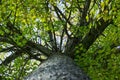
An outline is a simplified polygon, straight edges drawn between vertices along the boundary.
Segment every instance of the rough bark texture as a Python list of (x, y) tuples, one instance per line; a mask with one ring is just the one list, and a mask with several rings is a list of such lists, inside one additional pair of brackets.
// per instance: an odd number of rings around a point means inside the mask
[(90, 80), (90, 78), (85, 74), (84, 73), (78, 66), (77, 68), (77, 64), (76, 66), (72, 59), (66, 56), (62, 55), (54, 55), (52, 56), (47, 60), (40, 65), (37, 69), (27, 76), (24, 80)]

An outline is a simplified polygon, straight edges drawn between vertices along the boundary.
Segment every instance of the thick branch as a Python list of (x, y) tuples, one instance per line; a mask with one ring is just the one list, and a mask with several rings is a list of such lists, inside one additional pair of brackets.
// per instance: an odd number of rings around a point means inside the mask
[(22, 55), (23, 50), (19, 50), (17, 51), (14, 53), (13, 53), (4, 60), (0, 65), (6, 65), (10, 63), (10, 62), (14, 60), (21, 55)]
[(6, 65), (13, 61), (14, 60), (22, 55), (22, 53), (26, 53), (31, 57), (29, 58), (35, 59), (40, 61), (44, 61), (38, 57), (40, 56), (34, 55), (34, 53), (32, 53), (31, 49), (32, 51), (32, 47), (28, 47), (26, 44), (26, 46), (20, 49), (18, 49), (4, 60), (0, 65)]
[[(69, 46), (73, 45), (72, 48), (68, 49), (66, 48), (65, 52), (67, 52), (68, 54), (68, 51), (70, 55), (68, 55), (74, 58), (74, 54), (76, 49), (74, 48), (77, 46), (81, 43), (84, 49), (88, 50), (89, 48), (95, 41), (102, 33), (107, 27), (108, 26), (112, 23), (112, 20), (104, 21), (103, 18), (101, 18), (96, 25), (98, 27), (92, 27), (90, 30), (82, 40), (78, 38), (72, 38), (75, 39), (71, 41), (73, 42), (69, 42), (73, 44), (70, 45), (69, 43)], [(86, 51), (80, 51), (80, 53), (84, 53)]]
[(44, 55), (49, 56), (53, 53), (52, 51), (45, 47), (39, 44), (37, 44), (31, 41), (29, 41), (26, 43), (28, 46), (32, 46), (31, 47), (36, 49), (44, 54)]
[[(36, 49), (43, 53), (44, 54), (48, 56), (52, 53), (52, 51), (45, 47), (39, 44), (35, 43), (31, 41), (28, 41), (27, 45), (31, 46), (31, 47)], [(3, 37), (0, 37), (0, 42), (5, 42), (13, 45), (17, 47), (16, 44), (11, 41), (10, 42), (7, 38)], [(26, 46), (26, 45), (25, 44), (25, 46)]]
[[(83, 39), (82, 42), (83, 46), (85, 49), (89, 49), (89, 47), (94, 43), (92, 42), (96, 42), (95, 41), (102, 33), (107, 27), (109, 25), (112, 23), (112, 20), (104, 21), (102, 17), (98, 22), (97, 25), (96, 29), (95, 27), (92, 27), (90, 30)], [(100, 23), (99, 24), (99, 22), (100, 22)]]

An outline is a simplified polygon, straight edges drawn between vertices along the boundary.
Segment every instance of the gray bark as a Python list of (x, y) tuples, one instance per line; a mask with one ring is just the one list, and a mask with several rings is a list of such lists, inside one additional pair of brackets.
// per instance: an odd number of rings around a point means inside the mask
[(90, 78), (76, 65), (72, 59), (66, 56), (62, 55), (53, 55), (51, 56), (45, 61), (34, 71), (26, 77), (25, 76), (24, 80), (90, 80)]

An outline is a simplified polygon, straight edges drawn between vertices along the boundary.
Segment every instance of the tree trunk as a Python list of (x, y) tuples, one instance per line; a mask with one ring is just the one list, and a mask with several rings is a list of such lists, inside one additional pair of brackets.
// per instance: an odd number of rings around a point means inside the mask
[(51, 56), (45, 61), (34, 71), (26, 77), (25, 78), (24, 80), (90, 80), (90, 78), (76, 65), (72, 59), (67, 56), (63, 55), (62, 55), (55, 54)]

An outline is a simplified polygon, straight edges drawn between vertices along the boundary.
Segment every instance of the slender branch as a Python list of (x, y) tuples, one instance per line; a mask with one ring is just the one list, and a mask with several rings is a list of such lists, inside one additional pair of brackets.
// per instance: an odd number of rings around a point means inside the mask
[(82, 11), (83, 11), (82, 14), (81, 18), (80, 27), (82, 24), (83, 26), (86, 21), (85, 18), (86, 20), (87, 13), (89, 9), (91, 1), (92, 0), (86, 0), (84, 7)]
[[(70, 34), (68, 32), (67, 28), (67, 24), (68, 23), (66, 22), (64, 26), (64, 28), (65, 32), (69, 39), (70, 38), (71, 38)], [(70, 9), (69, 15), (67, 19), (67, 21), (68, 21), (69, 21), (71, 17), (72, 9)], [(72, 6), (72, 5), (71, 4), (71, 6)]]
[(62, 30), (62, 33), (60, 37), (60, 51), (63, 51), (61, 50), (62, 48), (63, 40), (64, 34), (64, 30)]
[(16, 33), (22, 35), (22, 32), (18, 29), (16, 28), (12, 22), (8, 20), (7, 24), (7, 28), (13, 33)]
[(81, 13), (82, 12), (82, 8), (80, 8), (79, 2), (80, 4), (79, 0), (77, 0), (77, 4), (79, 12)]
[(13, 45), (12, 47), (2, 48), (4, 49), (0, 50), (0, 52), (7, 52), (15, 50), (15, 47)]
[(55, 10), (56, 13), (58, 13), (58, 11), (68, 24), (72, 26), (73, 25), (62, 12), (57, 6), (53, 6)]
[(68, 32), (67, 27), (67, 23), (65, 23), (64, 26), (64, 30), (68, 38), (71, 38), (71, 36)]
[[(70, 10), (67, 20), (68, 22), (70, 20), (72, 12), (72, 9), (70, 9)], [(73, 2), (70, 7), (71, 8), (72, 8), (73, 4)], [(66, 7), (67, 7), (67, 6), (66, 5)]]
[(60, 20), (63, 21), (62, 18), (61, 18), (59, 13), (58, 12), (56, 8), (54, 8), (57, 15)]
[(55, 46), (56, 53), (58, 50), (57, 43), (56, 36), (54, 28), (54, 24), (53, 27), (53, 34)]
[(7, 37), (1, 36), (0, 37), (0, 42), (5, 42), (9, 44), (13, 45), (17, 47), (16, 43), (11, 39)]
[(60, 14), (58, 14), (60, 13), (65, 17), (66, 21), (65, 20), (66, 24), (65, 22), (64, 27), (65, 32), (69, 39), (71, 37), (68, 32), (67, 28), (67, 24), (68, 22), (71, 26), (72, 25), (69, 21), (69, 20), (71, 16), (71, 9), (68, 17), (67, 19), (66, 16), (59, 10), (61, 12), (58, 13), (58, 7), (57, 9), (55, 6), (55, 11), (59, 19), (63, 22), (64, 22), (62, 18), (60, 16)]
[(56, 38), (54, 36), (55, 32), (53, 32), (53, 35), (50, 29), (48, 32), (50, 40), (50, 45), (51, 43), (52, 49), (53, 51), (57, 51), (57, 49)]

